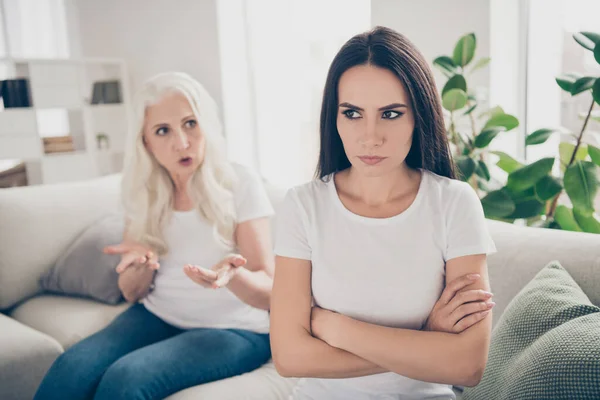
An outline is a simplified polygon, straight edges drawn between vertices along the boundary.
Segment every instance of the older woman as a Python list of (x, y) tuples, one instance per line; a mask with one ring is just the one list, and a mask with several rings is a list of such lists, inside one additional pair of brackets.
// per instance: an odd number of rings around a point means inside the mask
[(217, 109), (211, 97), (199, 83), (183, 73), (166, 73), (154, 77), (144, 84), (135, 104), (136, 119), (127, 154), (122, 187), (127, 226), (123, 243), (107, 248), (105, 252), (121, 254), (119, 286), (125, 298), (135, 304), (103, 330), (76, 344), (56, 360), (39, 387), (35, 399), (160, 399), (186, 388), (252, 371), (270, 359), (268, 312), (274, 264), (268, 218), (273, 211), (260, 180), (250, 171), (227, 162)]

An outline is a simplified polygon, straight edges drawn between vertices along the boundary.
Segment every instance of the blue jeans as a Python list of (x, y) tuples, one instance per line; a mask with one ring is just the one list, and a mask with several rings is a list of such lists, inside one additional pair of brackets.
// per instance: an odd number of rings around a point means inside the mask
[(252, 371), (270, 359), (269, 335), (234, 329), (200, 329), (182, 330), (168, 324), (150, 312), (141, 304), (136, 304), (119, 316), (106, 328), (72, 346), (55, 361), (44, 378), (35, 396), (34, 400), (59, 399), (108, 399), (112, 400), (127, 399), (161, 399), (186, 388)]

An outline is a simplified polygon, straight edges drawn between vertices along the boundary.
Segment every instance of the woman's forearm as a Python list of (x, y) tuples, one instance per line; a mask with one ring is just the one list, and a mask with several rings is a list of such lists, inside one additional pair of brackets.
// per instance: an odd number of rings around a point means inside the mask
[(148, 293), (154, 277), (155, 271), (152, 270), (143, 266), (141, 267), (133, 266), (128, 268), (118, 276), (118, 286), (122, 293), (124, 298), (129, 302), (132, 303), (136, 302), (146, 296)]
[(303, 329), (292, 337), (285, 338), (285, 342), (280, 346), (273, 345), (273, 358), (276, 368), (280, 375), (287, 377), (339, 378), (348, 378), (364, 376), (388, 372), (384, 369), (352, 353), (333, 347), (311, 335)]
[(467, 386), (477, 385), (481, 378), (486, 364), (490, 337), (484, 331), (491, 329), (491, 316), (460, 334), (399, 329), (379, 326), (359, 321), (343, 316), (339, 316), (336, 332), (328, 342), (333, 346), (345, 350), (399, 374), (417, 380), (439, 383)]
[(239, 269), (227, 286), (227, 288), (241, 300), (250, 305), (256, 308), (266, 310), (270, 310), (270, 301), (273, 279), (262, 270), (254, 272), (240, 266)]

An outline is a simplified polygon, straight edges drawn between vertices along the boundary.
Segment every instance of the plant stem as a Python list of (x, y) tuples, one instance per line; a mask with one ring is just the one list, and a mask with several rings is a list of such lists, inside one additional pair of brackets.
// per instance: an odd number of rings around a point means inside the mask
[(577, 143), (574, 150), (570, 160), (567, 166), (568, 168), (573, 163), (576, 157), (577, 152), (581, 144), (582, 138), (585, 130), (589, 121), (593, 108), (595, 104), (595, 100), (593, 98), (587, 115), (578, 138)]
[[(592, 113), (593, 108), (595, 104), (595, 100), (593, 98), (588, 112), (581, 130), (578, 136), (576, 145), (572, 154), (569, 162), (565, 168), (565, 170), (572, 165), (576, 158), (576, 155), (582, 142), (583, 135), (584, 133)], [(557, 206), (559, 198), (562, 193), (562, 189), (561, 192), (556, 195), (546, 216), (553, 216)]]
[[(470, 115), (469, 116), (471, 124), (473, 139), (474, 139), (477, 134), (475, 122), (475, 120), (473, 116), (473, 112), (472, 112), (468, 114)], [(469, 100), (467, 100), (467, 108), (469, 109), (471, 108), (471, 104)]]

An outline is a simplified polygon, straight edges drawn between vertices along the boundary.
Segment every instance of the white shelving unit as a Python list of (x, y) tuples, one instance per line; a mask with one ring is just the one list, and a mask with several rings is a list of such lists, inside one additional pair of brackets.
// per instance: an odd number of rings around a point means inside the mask
[[(28, 78), (33, 107), (0, 109), (0, 159), (20, 159), (26, 162), (29, 184), (44, 184), (88, 179), (121, 171), (125, 139), (131, 117), (128, 75), (125, 64), (122, 60), (100, 59), (85, 59), (81, 60), (61, 59), (0, 59), (0, 79)], [(110, 104), (91, 104), (94, 82), (119, 80), (122, 103)], [(42, 139), (46, 137), (72, 135), (75, 152), (45, 154)], [(99, 149), (96, 137), (97, 133), (104, 133), (109, 139), (109, 149)]]

